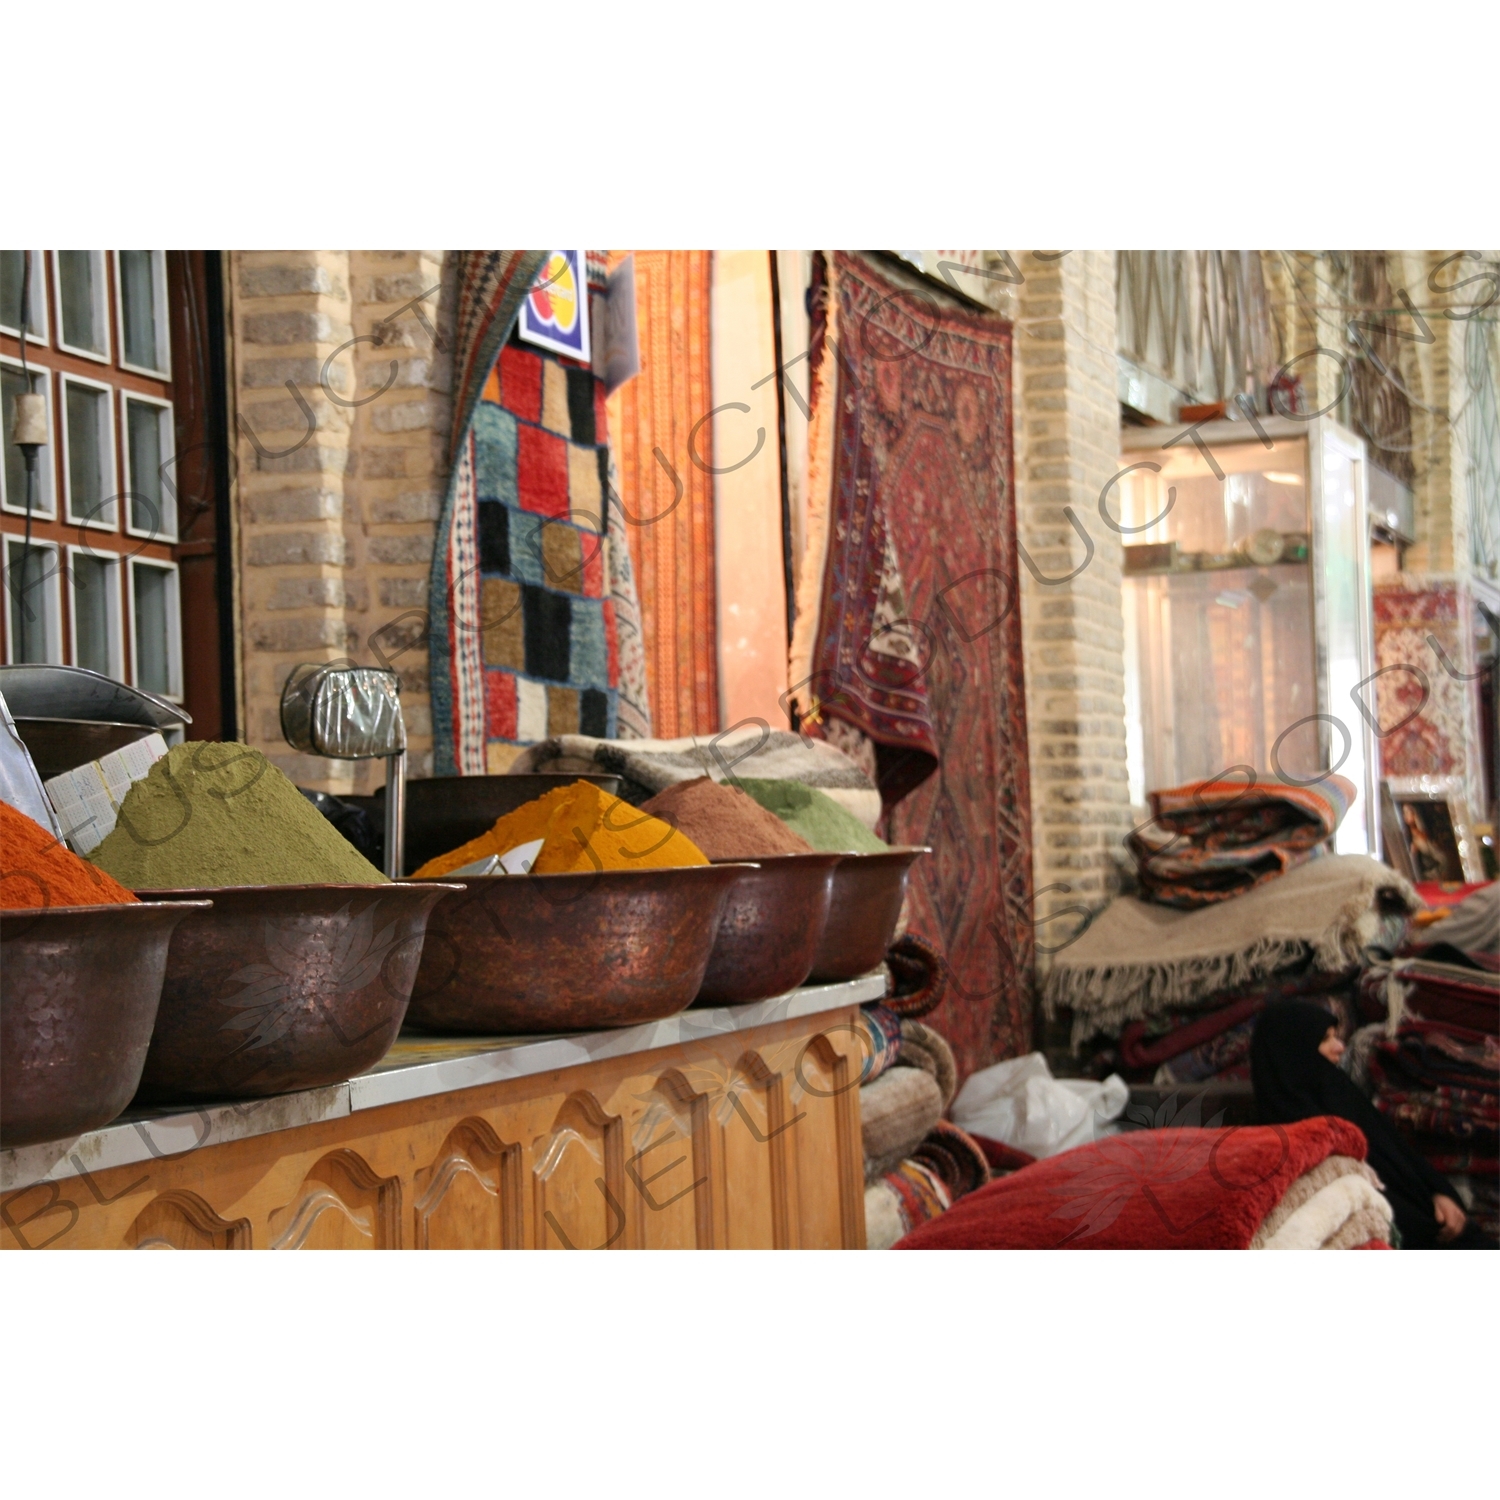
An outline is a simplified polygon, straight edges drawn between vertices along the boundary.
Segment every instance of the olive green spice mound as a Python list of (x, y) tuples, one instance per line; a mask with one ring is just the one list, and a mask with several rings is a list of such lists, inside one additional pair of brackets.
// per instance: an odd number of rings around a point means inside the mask
[(891, 848), (855, 817), (823, 792), (798, 781), (760, 778), (735, 778), (733, 783), (790, 827), (818, 852), (884, 852)]
[(156, 889), (337, 883), (382, 884), (388, 880), (333, 828), (286, 776), (257, 751), (239, 743), (188, 742), (175, 747), (126, 793), (113, 832), (92, 852), (91, 861), (130, 889)]

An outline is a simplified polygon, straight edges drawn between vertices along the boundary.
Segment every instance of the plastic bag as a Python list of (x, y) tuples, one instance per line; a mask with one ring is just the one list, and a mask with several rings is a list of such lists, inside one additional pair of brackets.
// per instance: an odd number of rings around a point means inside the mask
[(954, 1101), (950, 1116), (959, 1127), (1039, 1157), (1050, 1156), (1115, 1132), (1109, 1123), (1122, 1113), (1129, 1098), (1129, 1086), (1115, 1073), (1101, 1083), (1086, 1079), (1053, 1079), (1044, 1055), (1037, 1052), (993, 1065), (969, 1076)]
[(17, 733), (13, 719), (4, 698), (0, 694), (0, 798), (61, 840), (61, 831), (28, 749)]

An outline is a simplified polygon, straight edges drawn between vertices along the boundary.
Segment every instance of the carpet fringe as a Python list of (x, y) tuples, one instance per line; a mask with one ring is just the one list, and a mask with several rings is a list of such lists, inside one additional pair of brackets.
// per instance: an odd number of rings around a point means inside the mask
[(1317, 940), (1267, 935), (1236, 951), (1157, 963), (1077, 965), (1059, 959), (1050, 973), (1043, 999), (1043, 1013), (1051, 1020), (1062, 1009), (1074, 1012), (1071, 1041), (1075, 1049), (1098, 1031), (1116, 1030), (1132, 1020), (1144, 1020), (1166, 1009), (1186, 1007), (1209, 996), (1259, 980), (1310, 956), (1318, 971), (1338, 972), (1361, 965), (1365, 949), (1379, 934), (1379, 915), (1375, 907), (1378, 888), (1372, 885), (1349, 898)]

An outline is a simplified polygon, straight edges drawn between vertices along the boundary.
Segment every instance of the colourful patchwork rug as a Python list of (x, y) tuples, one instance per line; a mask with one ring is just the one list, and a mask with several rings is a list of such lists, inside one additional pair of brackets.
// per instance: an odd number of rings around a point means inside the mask
[(815, 285), (813, 412), (811, 421), (808, 545), (792, 653), (792, 688), (807, 730), (849, 749), (848, 735), (871, 742), (891, 841), (934, 848), (913, 870), (909, 925), (946, 955), (944, 999), (930, 1018), (956, 1050), (961, 1075), (1031, 1046), (1031, 825), (1012, 473), (1012, 368), (1010, 324), (968, 309), (942, 292), (899, 281), (860, 256), (835, 251)]
[[(637, 705), (644, 706), (644, 670), (629, 553), (610, 513), (610, 463), (603, 386), (587, 366), (520, 341), (512, 331), (523, 294), (542, 262), (530, 252), (505, 283), (480, 282), (480, 291), (498, 300), (487, 318), (466, 310), (462, 284), (458, 311), (461, 341), (466, 325), (483, 330), (461, 346), (455, 364), (466, 384), (455, 396), (457, 449), (434, 562), (432, 597), (432, 690), (436, 774), (502, 774), (526, 745), (552, 736), (581, 733), (606, 738), (643, 731)], [(602, 279), (602, 262), (590, 255), (590, 284)], [(483, 370), (477, 389), (466, 383)]]

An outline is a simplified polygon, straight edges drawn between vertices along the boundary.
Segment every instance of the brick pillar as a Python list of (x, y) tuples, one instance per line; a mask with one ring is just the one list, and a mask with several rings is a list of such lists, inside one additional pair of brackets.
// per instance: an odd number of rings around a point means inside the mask
[(1078, 904), (1098, 905), (1107, 896), (1111, 849), (1129, 826), (1124, 707), (1124, 641), (1121, 596), (1122, 538), (1099, 519), (1098, 495), (1120, 467), (1116, 358), (1115, 265), (1113, 252), (1074, 251), (1055, 263), (1016, 253), (1026, 281), (1017, 290), (1015, 422), (1018, 536), (1042, 578), (1061, 578), (1084, 564), (1089, 547), (1063, 513), (1069, 506), (1095, 548), (1091, 560), (1067, 583), (1045, 583), (1023, 565), (1020, 580), (1026, 668), (1032, 795), (1035, 888), (1067, 886), (1038, 896), (1035, 906), (1040, 944), (1056, 946), (1077, 923), (1072, 917), (1046, 923), (1047, 913)]
[(348, 254), (340, 251), (233, 252), (231, 281), (237, 416), (238, 489), (241, 531), (245, 738), (301, 784), (336, 792), (352, 790), (348, 764), (297, 755), (284, 743), (279, 726), (279, 692), (295, 664), (350, 654), (345, 569), (347, 554), (343, 523), (352, 410), (329, 399), (329, 391), (348, 399), (355, 388), (352, 351), (337, 352), (351, 336)]
[[(354, 332), (365, 339), (354, 349), (360, 405), (353, 410), (355, 451), (346, 483), (346, 532), (350, 551), (348, 617), (357, 644), (351, 653), (364, 665), (390, 665), (400, 674), (402, 704), (409, 740), (408, 775), (431, 775), (432, 751), (426, 620), (429, 571), (446, 476), (450, 362), (435, 344), (443, 255), (441, 251), (353, 252), (349, 256)], [(358, 772), (360, 792), (384, 781), (383, 765), (363, 762)]]

